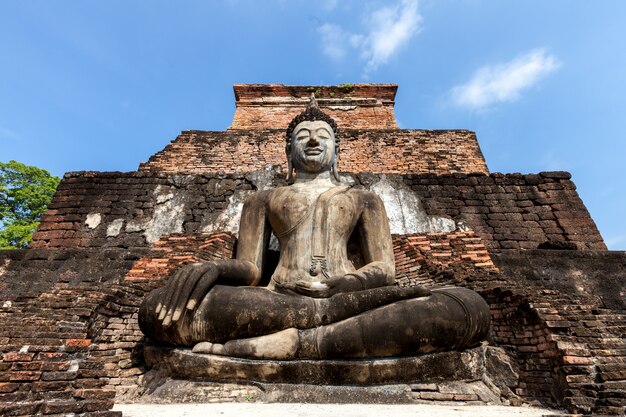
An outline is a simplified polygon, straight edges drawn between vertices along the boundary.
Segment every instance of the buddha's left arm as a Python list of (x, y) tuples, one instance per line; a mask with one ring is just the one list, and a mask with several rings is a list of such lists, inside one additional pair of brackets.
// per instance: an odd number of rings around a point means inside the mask
[(347, 274), (345, 278), (350, 281), (352, 277), (359, 281), (361, 289), (368, 289), (395, 284), (395, 262), (392, 242), (388, 219), (383, 202), (378, 196), (372, 193), (363, 193), (362, 198), (362, 211), (358, 224), (362, 253), (365, 265), (353, 273)]

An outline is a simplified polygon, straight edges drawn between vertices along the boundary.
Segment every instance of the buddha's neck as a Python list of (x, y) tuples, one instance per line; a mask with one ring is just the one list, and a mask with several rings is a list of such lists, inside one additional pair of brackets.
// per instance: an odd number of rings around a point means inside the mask
[(297, 172), (295, 180), (293, 185), (310, 186), (308, 185), (317, 187), (324, 186), (329, 187), (336, 186), (337, 184), (329, 170), (327, 170), (317, 173)]

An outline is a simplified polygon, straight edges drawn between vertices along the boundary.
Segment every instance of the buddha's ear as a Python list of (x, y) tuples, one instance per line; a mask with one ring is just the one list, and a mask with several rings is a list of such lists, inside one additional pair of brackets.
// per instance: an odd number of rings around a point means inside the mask
[(331, 169), (331, 172), (333, 176), (336, 180), (337, 182), (341, 182), (340, 179), (337, 168), (337, 156), (335, 156)]
[(289, 185), (293, 182), (293, 166), (290, 149), (291, 151), (290, 145), (286, 145), (286, 154), (288, 166), (287, 167), (287, 175), (286, 180)]

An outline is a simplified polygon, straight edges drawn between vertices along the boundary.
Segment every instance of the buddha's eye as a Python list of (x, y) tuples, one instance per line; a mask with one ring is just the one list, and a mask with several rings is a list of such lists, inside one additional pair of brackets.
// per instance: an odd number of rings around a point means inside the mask
[(306, 130), (302, 130), (296, 134), (296, 140), (305, 140), (309, 138), (310, 136), (310, 132)]
[(329, 139), (331, 136), (329, 132), (325, 129), (320, 129), (315, 133), (317, 133), (317, 137), (321, 139)]

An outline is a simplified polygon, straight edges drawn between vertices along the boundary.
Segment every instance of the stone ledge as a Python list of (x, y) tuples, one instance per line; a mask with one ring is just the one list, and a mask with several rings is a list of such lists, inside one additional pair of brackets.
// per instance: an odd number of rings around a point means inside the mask
[(143, 378), (141, 390), (118, 395), (118, 401), (167, 404), (174, 403), (254, 402), (285, 403), (297, 402), (319, 403), (416, 404), (425, 403), (521, 405), (523, 401), (510, 390), (518, 385), (517, 374), (503, 350), (485, 345), (462, 352), (450, 352), (411, 357), (382, 359), (313, 361), (309, 360), (284, 361), (243, 359), (191, 353), (190, 349), (185, 349), (147, 345), (144, 350), (146, 361), (154, 367)]
[(354, 360), (299, 360), (289, 361), (267, 360), (254, 360), (193, 353), (188, 349), (148, 345), (143, 349), (146, 363), (156, 368), (165, 375), (176, 378), (195, 379), (216, 382), (250, 382), (349, 385), (365, 385), (411, 383), (419, 383), (481, 380), (486, 372), (486, 362), (487, 352), (496, 348), (482, 346), (461, 352), (446, 352), (412, 357)]

